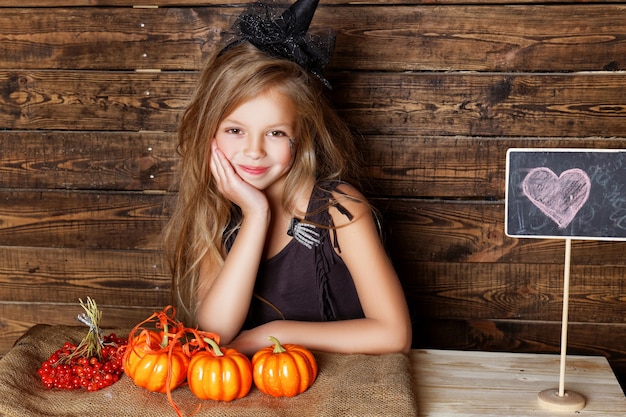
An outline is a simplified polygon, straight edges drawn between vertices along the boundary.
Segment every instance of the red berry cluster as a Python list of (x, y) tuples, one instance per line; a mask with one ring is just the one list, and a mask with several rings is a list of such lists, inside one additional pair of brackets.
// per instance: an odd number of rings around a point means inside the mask
[(80, 388), (84, 388), (90, 391), (96, 391), (115, 383), (123, 372), (122, 365), (123, 350), (127, 343), (127, 339), (118, 337), (113, 333), (103, 337), (104, 345), (101, 349), (101, 359), (95, 356), (87, 357), (73, 354), (77, 347), (74, 343), (67, 342), (50, 356), (39, 368), (38, 373), (44, 386), (49, 389), (55, 388), (68, 390)]

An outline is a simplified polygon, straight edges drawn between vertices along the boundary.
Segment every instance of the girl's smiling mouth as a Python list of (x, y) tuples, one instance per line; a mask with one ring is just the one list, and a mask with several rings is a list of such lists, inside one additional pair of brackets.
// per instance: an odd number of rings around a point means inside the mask
[(266, 167), (258, 167), (242, 165), (239, 165), (240, 170), (244, 173), (248, 174), (249, 175), (257, 176), (261, 175), (265, 173), (270, 169)]

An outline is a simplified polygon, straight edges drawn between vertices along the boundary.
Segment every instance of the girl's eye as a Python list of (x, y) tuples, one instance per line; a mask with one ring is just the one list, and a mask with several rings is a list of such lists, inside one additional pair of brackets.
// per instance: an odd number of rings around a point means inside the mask
[(285, 132), (277, 130), (273, 131), (270, 131), (268, 132), (268, 136), (275, 137), (287, 137), (287, 135)]
[(228, 128), (224, 130), (225, 133), (229, 135), (239, 136), (244, 134), (243, 130), (239, 128)]

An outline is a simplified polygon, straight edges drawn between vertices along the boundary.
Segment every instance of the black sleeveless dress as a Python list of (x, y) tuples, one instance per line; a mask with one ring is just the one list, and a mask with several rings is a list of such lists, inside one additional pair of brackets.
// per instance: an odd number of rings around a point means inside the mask
[[(255, 286), (255, 292), (244, 328), (249, 329), (271, 321), (281, 319), (303, 321), (329, 321), (362, 318), (364, 314), (351, 276), (346, 266), (335, 250), (338, 246), (331, 217), (328, 211), (329, 203), (350, 219), (352, 215), (334, 199), (331, 193), (341, 183), (335, 182), (319, 182), (313, 189), (305, 219), (301, 221), (293, 220), (292, 225), (305, 231), (304, 240), (301, 233), (299, 239), (294, 238), (276, 255), (260, 264)], [(232, 246), (236, 233), (225, 243), (228, 250)], [(323, 225), (328, 227), (312, 226)]]

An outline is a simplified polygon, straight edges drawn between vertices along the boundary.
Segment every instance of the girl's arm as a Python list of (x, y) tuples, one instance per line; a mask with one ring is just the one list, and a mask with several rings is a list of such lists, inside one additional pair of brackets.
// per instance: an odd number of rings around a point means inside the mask
[(243, 181), (235, 172), (223, 153), (213, 146), (211, 169), (221, 192), (242, 209), (243, 218), (240, 230), (221, 268), (204, 260), (200, 267), (200, 277), (201, 283), (198, 298), (197, 320), (200, 327), (218, 333), (223, 343), (228, 343), (237, 335), (246, 318), (252, 296), (258, 268), (262, 258), (264, 245), (270, 219), (270, 212), (267, 200), (263, 193)]
[(254, 285), (263, 249), (263, 239), (258, 238), (265, 235), (267, 228), (262, 221), (244, 217), (242, 225), (232, 247), (221, 268), (217, 273), (213, 272), (218, 268), (212, 267), (205, 262), (201, 265), (200, 272), (201, 280), (206, 280), (206, 285), (200, 290), (198, 301), (197, 321), (200, 328), (208, 329), (220, 335), (222, 343), (228, 343), (237, 335), (246, 318), (253, 293)]
[[(316, 350), (351, 353), (373, 353), (406, 352), (410, 349), (412, 335), (411, 324), (405, 297), (400, 282), (383, 246), (370, 209), (367, 205), (343, 198), (339, 202), (354, 215), (354, 219), (346, 225), (347, 221), (335, 208), (330, 210), (337, 227), (337, 236), (341, 251), (341, 256), (352, 275), (365, 316), (363, 319), (316, 323), (291, 321), (274, 321), (242, 333), (233, 341), (232, 346), (250, 355), (261, 347), (269, 346), (268, 336), (275, 336), (283, 343), (297, 343)], [(364, 199), (353, 187), (341, 186), (341, 191), (353, 196)]]

